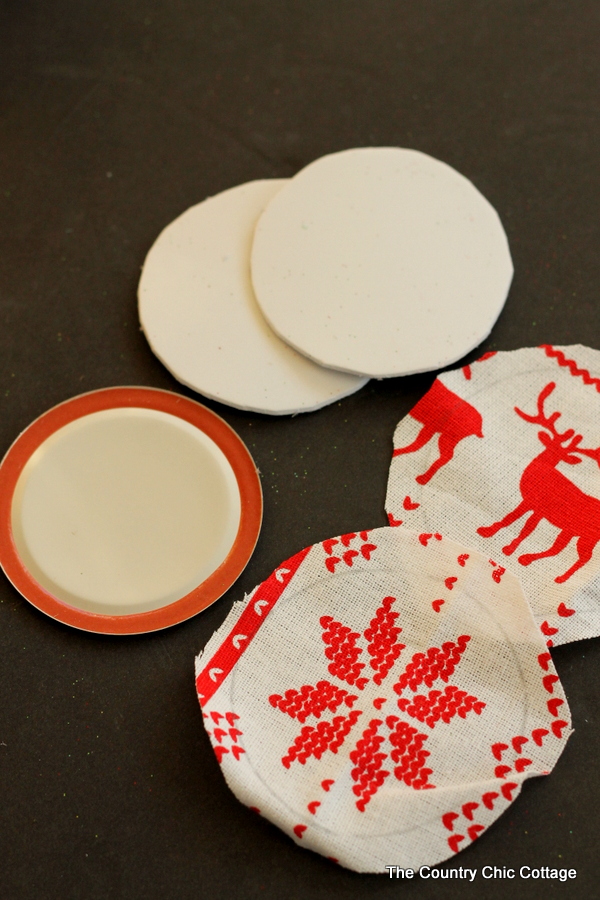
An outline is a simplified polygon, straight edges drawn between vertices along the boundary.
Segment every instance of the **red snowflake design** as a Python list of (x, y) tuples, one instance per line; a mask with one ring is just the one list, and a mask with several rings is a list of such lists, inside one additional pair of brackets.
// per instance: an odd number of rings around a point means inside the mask
[[(429, 779), (434, 771), (426, 765), (430, 753), (424, 748), (430, 733), (439, 723), (447, 725), (457, 716), (464, 719), (470, 713), (480, 715), (486, 704), (449, 682), (471, 639), (469, 635), (461, 635), (456, 639), (414, 654), (390, 686), (398, 711), (425, 727), (424, 731), (395, 714), (370, 719), (349, 754), (356, 807), (361, 812), (391, 774), (399, 781), (416, 790), (436, 787)], [(399, 614), (391, 608), (396, 598), (387, 596), (361, 635), (327, 614), (319, 619), (328, 674), (359, 692), (353, 693), (326, 679), (269, 696), (270, 705), (304, 725), (281, 760), (287, 770), (295, 763), (303, 765), (311, 758), (319, 760), (326, 752), (337, 753), (365, 710), (354, 707), (370, 680), (379, 687), (386, 680), (406, 645), (398, 641), (402, 630), (396, 623)], [(318, 720), (326, 713), (334, 714), (332, 720), (320, 720), (314, 725), (304, 724), (311, 716)], [(372, 703), (378, 711), (390, 697), (377, 697)], [(359, 661), (364, 652), (364, 640), (369, 663)], [(309, 811), (314, 814), (320, 804), (314, 800)], [(322, 784), (327, 791), (333, 782), (328, 780)], [(439, 682), (444, 682), (444, 689), (434, 687)]]

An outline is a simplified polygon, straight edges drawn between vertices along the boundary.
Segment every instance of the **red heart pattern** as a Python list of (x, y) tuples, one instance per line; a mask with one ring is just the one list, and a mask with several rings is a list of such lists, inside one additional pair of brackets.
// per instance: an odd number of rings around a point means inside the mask
[(552, 658), (550, 653), (546, 652), (539, 655), (538, 660), (539, 666), (545, 670), (543, 671), (548, 671), (548, 667), (550, 662)]
[(452, 836), (452, 837), (448, 839), (448, 843), (453, 853), (457, 853), (459, 850), (459, 844), (465, 839), (464, 835), (457, 834)]
[(454, 812), (448, 812), (442, 816), (442, 822), (445, 828), (447, 828), (449, 831), (453, 831), (454, 825), (454, 821), (460, 816)]
[(504, 750), (509, 749), (509, 745), (500, 742), (496, 742), (498, 743), (493, 744), (491, 749), (494, 756), (498, 761), (502, 761), (502, 754)]
[(547, 700), (547, 705), (548, 709), (552, 716), (556, 717), (558, 714), (558, 708), (565, 703), (561, 698), (554, 698), (548, 701)]
[(512, 738), (511, 742), (514, 749), (517, 754), (521, 753), (523, 745), (528, 742), (529, 739), (526, 736), (519, 735)]
[(485, 829), (484, 825), (476, 824), (468, 828), (467, 833), (473, 842), (478, 836)]
[(475, 809), (479, 808), (479, 803), (475, 802), (467, 802), (462, 807), (462, 812), (464, 816), (468, 819), (472, 821), (473, 819), (473, 813)]
[(517, 784), (512, 782), (508, 782), (501, 786), (501, 791), (503, 795), (507, 800), (512, 801), (512, 792), (519, 787)]
[(564, 602), (561, 602), (557, 609), (558, 615), (564, 618), (574, 616), (577, 610), (573, 609), (567, 608)]
[(494, 800), (501, 796), (496, 792), (485, 792), (482, 797), (482, 802), (488, 809), (493, 810), (494, 806)]

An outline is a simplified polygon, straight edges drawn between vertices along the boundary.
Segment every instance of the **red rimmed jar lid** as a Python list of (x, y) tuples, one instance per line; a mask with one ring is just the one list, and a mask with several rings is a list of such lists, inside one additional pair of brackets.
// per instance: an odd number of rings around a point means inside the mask
[(114, 387), (77, 396), (45, 412), (17, 438), (0, 465), (0, 564), (15, 587), (32, 604), (56, 620), (87, 631), (112, 634), (148, 633), (183, 621), (211, 605), (233, 584), (248, 562), (259, 535), (262, 518), (262, 492), (256, 467), (245, 445), (227, 423), (204, 406), (174, 393), (142, 387)]

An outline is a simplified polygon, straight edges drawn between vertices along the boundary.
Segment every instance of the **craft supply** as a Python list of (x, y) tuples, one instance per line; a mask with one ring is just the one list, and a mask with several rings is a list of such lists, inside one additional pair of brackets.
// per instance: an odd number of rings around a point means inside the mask
[(519, 577), (539, 626), (550, 646), (600, 635), (600, 352), (581, 346), (556, 347), (548, 346), (487, 354), (474, 364), (440, 375), (430, 390), (396, 428), (386, 503), (390, 523), (428, 531), (437, 530), (487, 554), (502, 572), (507, 566)]
[(16, 588), (34, 605), (57, 620), (84, 630), (116, 634), (152, 631), (185, 620), (218, 599), (244, 569), (259, 536), (263, 500), (258, 475), (248, 451), (233, 430), (210, 410), (179, 395), (147, 388), (125, 387), (96, 391), (69, 400), (43, 414), (19, 436), (0, 465), (0, 564)]
[(379, 378), (432, 370), (453, 363), (479, 344), (489, 333), (505, 302), (513, 272), (507, 239), (497, 213), (470, 181), (446, 164), (415, 150), (380, 147), (347, 150), (320, 158), (303, 169), (274, 196), (257, 223), (252, 251), (252, 278), (259, 305), (273, 328), (284, 340), (315, 361), (340, 370)]
[(205, 725), (226, 780), (238, 799), (279, 826), (299, 844), (360, 872), (384, 872), (389, 864), (410, 868), (436, 864), (469, 845), (511, 804), (527, 777), (550, 773), (570, 734), (568, 706), (556, 672), (516, 577), (489, 563), (489, 558), (436, 534), (382, 527), (326, 540), (289, 558), (233, 610), (196, 661), (196, 685)]
[(139, 316), (146, 336), (155, 354), (179, 381), (206, 396), (241, 409), (273, 414), (286, 414), (315, 410), (356, 391), (365, 384), (367, 379), (329, 370), (317, 365), (284, 343), (270, 328), (256, 303), (250, 279), (250, 249), (256, 220), (266, 205), (287, 181), (279, 179), (256, 181), (238, 186), (210, 198), (186, 211), (162, 231), (146, 257), (139, 286)]

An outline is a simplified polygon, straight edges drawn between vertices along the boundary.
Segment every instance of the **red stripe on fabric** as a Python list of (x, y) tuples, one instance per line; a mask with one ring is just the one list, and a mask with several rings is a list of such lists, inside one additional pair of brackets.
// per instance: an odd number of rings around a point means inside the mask
[(565, 354), (560, 350), (550, 345), (540, 345), (540, 349), (543, 349), (548, 357), (555, 358), (560, 366), (568, 368), (571, 373), (574, 377), (581, 377), (584, 383), (588, 385), (593, 385), (600, 394), (600, 379), (592, 377), (588, 370), (579, 368), (576, 361), (566, 358)]
[(229, 634), (219, 648), (196, 678), (196, 688), (200, 705), (206, 704), (222, 684), (251, 642), (272, 609), (293, 578), (312, 547), (308, 547), (281, 564), (259, 587)]

